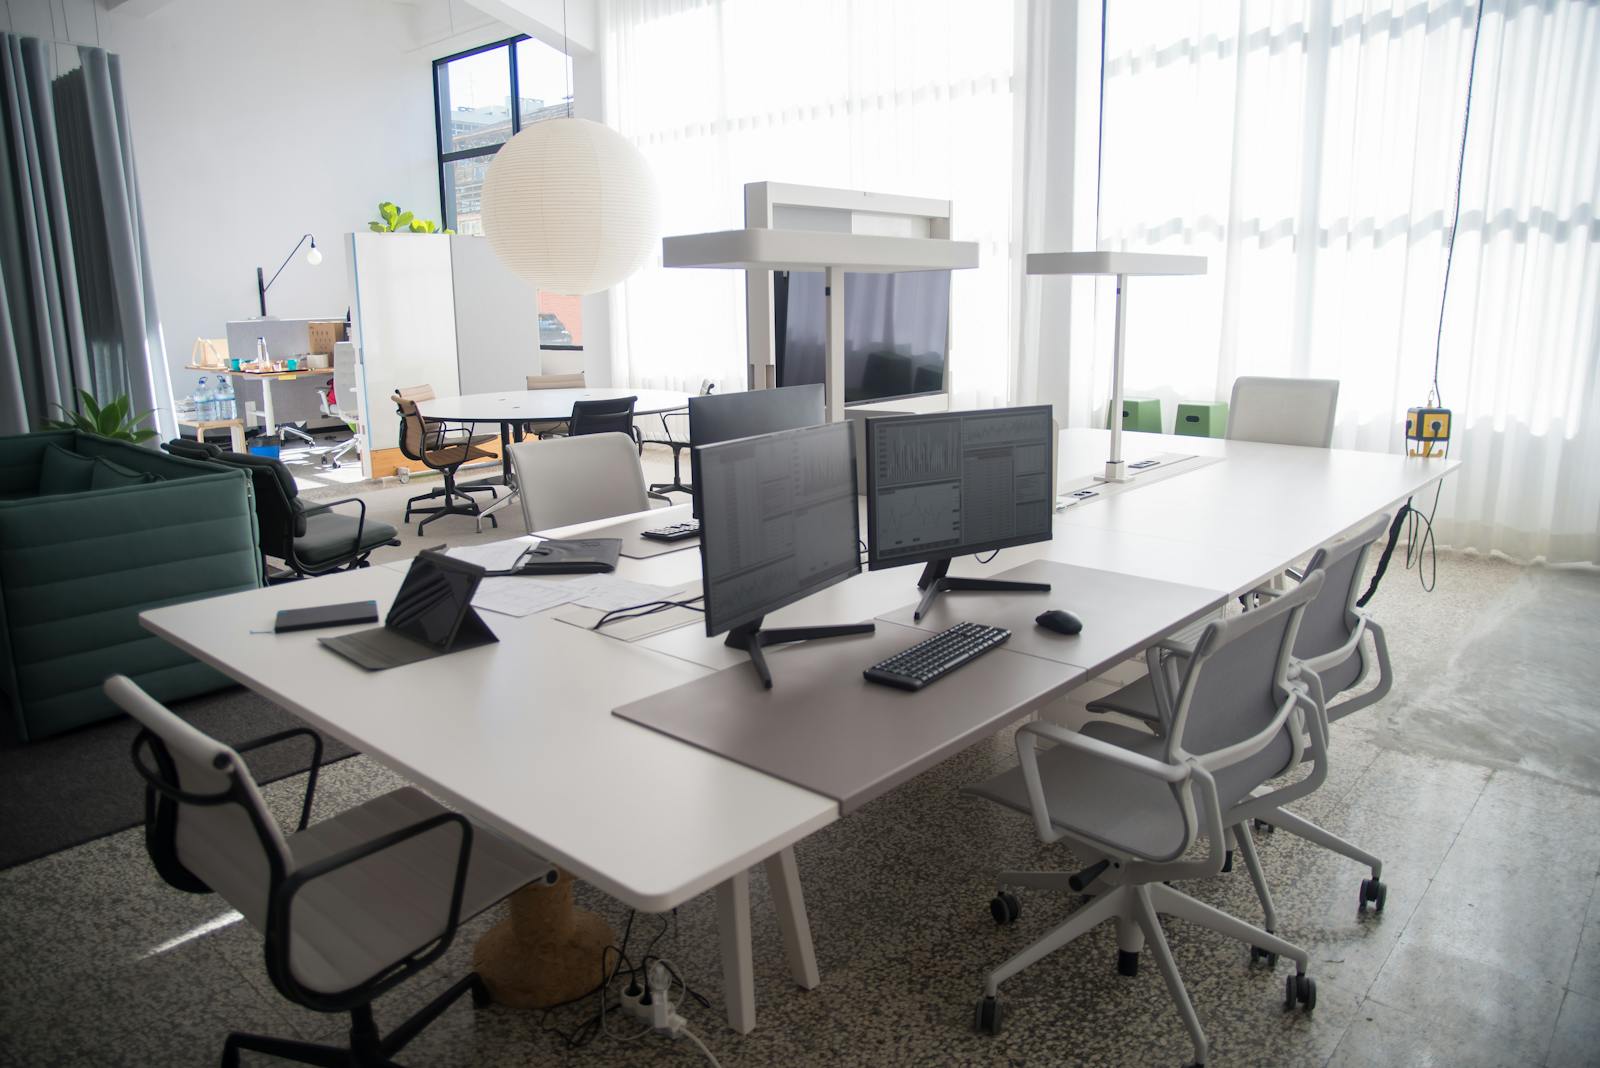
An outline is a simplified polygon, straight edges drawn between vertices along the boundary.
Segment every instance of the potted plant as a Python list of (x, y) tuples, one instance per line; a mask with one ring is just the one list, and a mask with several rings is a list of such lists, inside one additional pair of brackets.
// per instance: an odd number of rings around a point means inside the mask
[(157, 436), (157, 431), (138, 426), (154, 413), (149, 411), (136, 416), (131, 414), (131, 402), (128, 396), (120, 395), (104, 406), (100, 406), (89, 392), (79, 389), (79, 411), (73, 412), (56, 405), (66, 418), (46, 421), (47, 428), (54, 430), (76, 430), (118, 440), (139, 443)]
[(378, 204), (379, 218), (369, 222), (369, 229), (374, 232), (405, 232), (425, 234), (441, 233), (453, 235), (454, 230), (440, 228), (435, 221), (416, 219), (412, 211), (402, 211), (395, 203), (385, 201)]

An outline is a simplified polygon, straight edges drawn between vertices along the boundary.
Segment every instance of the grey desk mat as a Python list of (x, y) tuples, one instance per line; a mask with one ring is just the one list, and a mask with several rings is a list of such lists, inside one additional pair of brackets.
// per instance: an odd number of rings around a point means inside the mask
[[(962, 577), (1050, 583), (1050, 593), (947, 592), (940, 595), (922, 621), (912, 621), (916, 601), (876, 617), (881, 620), (935, 633), (963, 621), (1005, 627), (1012, 632), (1007, 650), (1078, 667), (1094, 674), (1140, 651), (1159, 638), (1190, 623), (1219, 607), (1228, 598), (1216, 591), (1047, 560), (1035, 560), (1001, 572), (978, 575), (967, 569)], [(1078, 635), (1065, 636), (1036, 625), (1035, 617), (1048, 609), (1068, 609), (1084, 623)]]
[(766, 649), (775, 687), (764, 691), (751, 665), (740, 664), (614, 710), (613, 714), (839, 801), (844, 815), (972, 743), (1066, 692), (1085, 677), (1079, 668), (1000, 649), (983, 656), (919, 692), (912, 693), (866, 682), (861, 673), (866, 667), (923, 639), (920, 630), (881, 622), (873, 635), (822, 640)]
[[(641, 537), (643, 530), (655, 529), (686, 520), (690, 517), (686, 509), (675, 518), (671, 516), (651, 515), (595, 529), (585, 533), (583, 537), (604, 537), (617, 538), (622, 541), (621, 555), (635, 559), (643, 559), (687, 549), (697, 549), (700, 544), (699, 536), (668, 542)], [(668, 512), (666, 508), (658, 512)]]

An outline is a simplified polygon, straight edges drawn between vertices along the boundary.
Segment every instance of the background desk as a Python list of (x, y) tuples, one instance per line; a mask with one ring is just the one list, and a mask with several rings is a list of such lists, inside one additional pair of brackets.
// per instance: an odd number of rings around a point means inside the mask
[[(318, 634), (260, 635), (280, 609), (372, 598), (386, 611), (403, 575), (387, 566), (154, 610), (141, 615), (145, 626), (472, 815), (633, 907), (660, 913), (712, 887), (717, 890), (729, 1021), (739, 1031), (754, 1026), (748, 914), (748, 867), (765, 859), (777, 885), (797, 888), (789, 846), (840, 816), (838, 803), (618, 718), (610, 710), (745, 660), (697, 627), (685, 627), (628, 644), (544, 617), (488, 617), (499, 644), (372, 675), (314, 646)], [(1456, 462), (1137, 434), (1129, 440), (1128, 459), (1155, 452), (1217, 450), (1222, 462), (1059, 512), (1054, 541), (1005, 550), (987, 568), (966, 557), (952, 569), (955, 574), (991, 574), (1037, 558), (1203, 588), (1213, 604), (1252, 586), (1331, 538), (1443, 476)], [(864, 574), (771, 615), (773, 626), (871, 619), (915, 599), (915, 568)], [(781, 891), (775, 894), (794, 976), (804, 986), (816, 982), (801, 900)], [(697, 552), (620, 561), (618, 573), (629, 579), (673, 586), (699, 577)], [(1106, 431), (1068, 430), (1062, 435), (1061, 481), (1093, 473), (1104, 459)], [(604, 788), (618, 777), (652, 781), (652, 806), (697, 829), (693, 835), (662, 835), (623, 792)], [(1059, 588), (1046, 597), (1051, 605), (1073, 607), (1073, 590)], [(1164, 622), (1145, 617), (1133, 629), (1160, 631)], [(653, 513), (666, 523), (683, 514), (682, 506)], [(780, 685), (787, 651), (772, 657)], [(1032, 597), (1017, 602), (1031, 626)], [(606, 523), (548, 533), (592, 532)], [(958, 614), (960, 593), (945, 596)]]

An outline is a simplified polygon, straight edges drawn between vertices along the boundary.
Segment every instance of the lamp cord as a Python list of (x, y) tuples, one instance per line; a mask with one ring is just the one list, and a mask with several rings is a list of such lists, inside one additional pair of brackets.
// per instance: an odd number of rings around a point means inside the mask
[(1462, 129), (1458, 152), (1458, 163), (1452, 219), (1447, 248), (1447, 257), (1441, 291), (1440, 307), (1436, 335), (1436, 345), (1432, 384), (1429, 400), (1430, 405), (1442, 405), (1442, 395), (1439, 389), (1439, 372), (1442, 348), (1442, 335), (1445, 317), (1445, 311), (1458, 226), (1464, 173), (1464, 162), (1482, 22), (1486, 0), (1479, 0), (1476, 15), (1474, 37), (1470, 59)]
[(571, 61), (567, 30), (567, 13), (566, 0), (562, 1), (563, 33), (563, 45), (564, 65), (566, 80), (566, 105), (569, 119), (573, 114), (571, 74)]

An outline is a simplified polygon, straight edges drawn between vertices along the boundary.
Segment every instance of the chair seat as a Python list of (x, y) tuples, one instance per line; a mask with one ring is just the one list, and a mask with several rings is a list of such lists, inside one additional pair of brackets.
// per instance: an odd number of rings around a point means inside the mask
[(294, 552), (302, 563), (313, 566), (335, 561), (356, 553), (368, 551), (395, 539), (398, 533), (391, 524), (369, 518), (362, 529), (359, 547), (354, 544), (359, 522), (358, 516), (329, 510), (320, 512), (308, 511), (306, 515), (306, 533), (294, 539)]
[[(1038, 766), (1052, 822), (1057, 828), (1111, 845), (1143, 858), (1161, 860), (1173, 858), (1184, 849), (1185, 829), (1177, 799), (1167, 784), (1068, 747), (1060, 746), (1038, 752)], [(1020, 765), (977, 785), (966, 787), (965, 791), (1028, 814), (1031, 809)], [(1161, 740), (1150, 738), (1158, 760)], [(1134, 731), (1118, 728), (1122, 734), (1135, 735)], [(1127, 747), (1143, 751), (1143, 745)]]
[(427, 466), (435, 468), (449, 468), (458, 466), (473, 459), (493, 458), (495, 454), (479, 447), (475, 444), (459, 444), (446, 447), (427, 450), (422, 459)]
[[(290, 966), (296, 980), (314, 991), (331, 994), (360, 985), (440, 937), (446, 927), (459, 843), (459, 828), (446, 825), (309, 882), (296, 897), (290, 916), (291, 935)], [(407, 786), (316, 824), (288, 839), (294, 865), (298, 868), (446, 811), (420, 791)], [(545, 873), (545, 862), (476, 824), (459, 918), (464, 922)]]
[(1117, 713), (1153, 724), (1160, 724), (1160, 714), (1153, 683), (1148, 674), (1104, 697), (1086, 704), (1087, 710), (1097, 713)]

